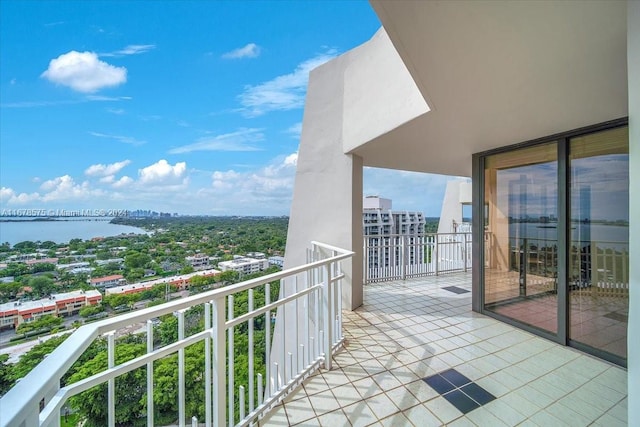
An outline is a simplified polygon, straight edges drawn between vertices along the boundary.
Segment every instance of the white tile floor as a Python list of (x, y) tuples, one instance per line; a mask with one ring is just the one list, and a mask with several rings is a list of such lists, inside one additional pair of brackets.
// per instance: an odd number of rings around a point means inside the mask
[[(365, 286), (365, 304), (354, 312), (346, 312), (344, 320), (346, 347), (336, 356), (334, 370), (317, 372), (260, 421), (260, 425), (339, 426), (515, 426), (625, 426), (627, 422), (626, 370), (470, 311), (470, 293), (457, 295), (441, 288), (452, 285), (471, 290), (471, 275), (462, 273)], [(424, 382), (423, 378), (453, 367), (498, 398), (464, 415)]]

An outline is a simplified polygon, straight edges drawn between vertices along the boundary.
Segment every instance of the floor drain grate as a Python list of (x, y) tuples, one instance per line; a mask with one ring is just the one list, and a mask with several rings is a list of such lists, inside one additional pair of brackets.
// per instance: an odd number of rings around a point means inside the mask
[(458, 294), (468, 293), (471, 291), (455, 286), (449, 286), (447, 287), (443, 287), (442, 289)]
[(460, 411), (465, 414), (495, 399), (493, 395), (454, 369), (450, 369), (422, 379)]

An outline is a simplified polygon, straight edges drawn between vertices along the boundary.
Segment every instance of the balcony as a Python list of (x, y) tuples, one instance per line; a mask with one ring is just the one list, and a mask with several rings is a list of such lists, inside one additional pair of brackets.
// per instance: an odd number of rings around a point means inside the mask
[[(303, 266), (81, 327), (0, 401), (2, 426), (59, 425), (66, 403), (99, 386), (104, 398), (104, 425), (119, 425), (124, 396), (130, 392), (119, 382), (133, 373), (138, 376), (137, 390), (131, 401), (140, 406), (139, 423), (191, 425), (394, 425), (581, 425), (624, 426), (627, 420), (627, 381), (626, 370), (471, 311), (471, 279), (466, 237), (439, 236), (419, 243), (432, 268), (411, 272), (409, 263), (400, 271), (386, 270), (394, 275), (404, 273), (404, 280), (380, 275), (364, 288), (365, 304), (354, 312), (341, 310), (341, 263), (353, 253), (314, 242)], [(93, 341), (106, 340), (107, 360), (103, 371), (74, 382), (60, 380)], [(119, 333), (136, 328), (147, 350), (119, 361)], [(155, 341), (157, 317), (173, 313), (177, 320), (176, 341), (161, 346)], [(158, 416), (159, 401), (153, 390), (164, 388), (177, 389), (173, 420), (164, 423)], [(158, 384), (157, 368), (169, 357), (175, 378), (171, 383)], [(423, 381), (449, 377), (452, 368), (460, 375), (440, 393)], [(190, 309), (203, 313), (202, 328), (189, 332)], [(203, 360), (196, 373), (188, 371), (185, 361), (196, 354)], [(294, 290), (277, 299), (276, 286), (292, 282)], [(406, 254), (414, 250), (408, 243), (388, 249)], [(255, 350), (248, 353), (233, 331), (247, 332), (244, 346)], [(291, 311), (305, 314), (300, 322), (288, 320)], [(239, 311), (233, 300), (246, 300)], [(202, 414), (194, 409), (194, 402), (204, 407)], [(276, 310), (281, 321), (272, 323)], [(486, 394), (473, 394), (480, 387)]]
[[(331, 371), (332, 357), (343, 344), (341, 284), (344, 275), (341, 271), (341, 262), (351, 257), (354, 253), (313, 241), (304, 265), (193, 296), (83, 326), (70, 336), (0, 400), (0, 426), (56, 426), (61, 424), (61, 416), (91, 400), (98, 403), (85, 413), (91, 417), (91, 425), (139, 425), (198, 424), (198, 416), (207, 426), (249, 425), (262, 418), (263, 414), (280, 401), (304, 379), (322, 367)], [(85, 352), (94, 355), (80, 367), (94, 366), (92, 372), (73, 372), (74, 364)], [(285, 321), (296, 311), (304, 321)], [(161, 322), (170, 326), (163, 331), (157, 326)]]
[[(367, 285), (365, 289), (365, 305), (353, 312), (345, 313), (343, 323), (345, 330), (345, 348), (334, 357), (334, 369), (319, 371), (309, 378), (261, 421), (260, 425), (351, 426), (435, 426), (439, 425), (466, 426), (589, 426), (627, 426), (627, 379), (626, 370), (471, 311), (471, 292), (455, 293), (471, 290), (471, 274), (462, 272), (450, 274)], [(439, 393), (422, 379), (454, 369), (496, 398), (483, 405), (474, 404), (465, 414)]]

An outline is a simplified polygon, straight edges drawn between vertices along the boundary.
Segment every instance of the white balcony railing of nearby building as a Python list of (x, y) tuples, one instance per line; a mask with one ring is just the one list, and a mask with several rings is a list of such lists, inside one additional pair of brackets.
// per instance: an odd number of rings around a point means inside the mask
[[(600, 295), (617, 295), (628, 294), (629, 286), (629, 243), (622, 241), (609, 241), (579, 240), (570, 242), (570, 249), (568, 255), (568, 282), (571, 290), (592, 288)], [(528, 274), (535, 275), (539, 277), (557, 277), (558, 265), (558, 242), (554, 239), (532, 238), (510, 238), (509, 243), (509, 269), (515, 271), (519, 271), (521, 275)]]
[(442, 233), (426, 234), (421, 236), (411, 235), (370, 235), (364, 237), (364, 273), (365, 283), (372, 283), (447, 273), (471, 270), (472, 239), (470, 233), (464, 233)]
[[(0, 400), (2, 426), (59, 426), (61, 421), (61, 411), (70, 399), (98, 386), (106, 389), (104, 425), (113, 426), (121, 423), (117, 418), (121, 410), (115, 386), (122, 376), (139, 369), (141, 391), (132, 400), (143, 406), (140, 421), (153, 426), (155, 410), (154, 387), (160, 387), (154, 380), (154, 364), (165, 358), (178, 356), (175, 366), (177, 383), (169, 387), (177, 388), (176, 419), (180, 426), (202, 422), (207, 426), (244, 425), (252, 424), (305, 378), (322, 366), (330, 369), (332, 355), (342, 343), (341, 262), (352, 256), (351, 252), (314, 241), (307, 253), (307, 264), (262, 277), (83, 326), (71, 335)], [(73, 364), (93, 342), (106, 336), (108, 367), (98, 373), (61, 387), (61, 380)], [(117, 338), (125, 328), (133, 329), (140, 324), (143, 328), (137, 336), (143, 349), (146, 333), (146, 351), (123, 362), (115, 363), (118, 344)], [(172, 314), (177, 317), (177, 340), (160, 346), (154, 340), (154, 326), (158, 317)], [(197, 372), (185, 372), (185, 353), (193, 345), (202, 345), (202, 365)], [(185, 397), (196, 388), (202, 388), (204, 410), (200, 421), (187, 408), (193, 405)], [(296, 336), (295, 349), (283, 347), (272, 353), (272, 336), (277, 331), (284, 336)], [(272, 323), (276, 312), (284, 313), (293, 309), (307, 314), (304, 322), (278, 320)], [(193, 330), (185, 326), (185, 313), (192, 314), (195, 309), (203, 318), (202, 326)], [(291, 292), (272, 296), (272, 289), (285, 282), (294, 284)], [(244, 342), (245, 353), (239, 354), (238, 342)], [(243, 304), (234, 304), (234, 298), (242, 299)], [(241, 340), (235, 333), (236, 329), (242, 331)]]

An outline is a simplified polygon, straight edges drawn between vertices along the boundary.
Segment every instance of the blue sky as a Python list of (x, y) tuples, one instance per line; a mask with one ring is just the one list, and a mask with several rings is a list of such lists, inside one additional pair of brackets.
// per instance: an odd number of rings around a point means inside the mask
[[(4, 209), (149, 209), (190, 214), (288, 215), (291, 198), (308, 70), (368, 40), (381, 25), (371, 7), (365, 1), (87, 1), (0, 1), (0, 207)], [(446, 177), (369, 169), (365, 170), (365, 193), (393, 198), (395, 208), (424, 210), (429, 215), (439, 215)], [(424, 187), (423, 200), (415, 200), (415, 186)]]

